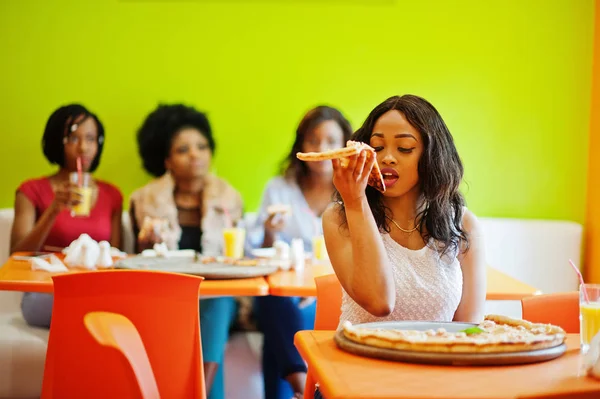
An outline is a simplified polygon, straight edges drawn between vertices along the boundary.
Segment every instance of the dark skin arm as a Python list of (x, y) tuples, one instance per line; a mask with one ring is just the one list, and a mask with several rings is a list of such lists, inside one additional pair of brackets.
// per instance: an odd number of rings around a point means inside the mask
[(55, 190), (55, 199), (45, 212), (36, 221), (36, 211), (34, 206), (28, 198), (21, 192), (17, 192), (14, 207), (15, 215), (11, 233), (11, 240), (10, 247), (11, 253), (22, 251), (38, 251), (42, 249), (43, 244), (51, 230), (56, 218), (63, 210), (67, 210), (81, 202), (81, 195), (73, 190), (69, 183), (64, 183), (57, 186)]
[(152, 234), (145, 240), (140, 240), (139, 237), (140, 230), (140, 226), (138, 226), (137, 221), (135, 217), (135, 213), (134, 204), (130, 202), (130, 206), (129, 210), (132, 228), (135, 239), (135, 249), (136, 253), (140, 253), (147, 249), (152, 249), (155, 243), (162, 242), (162, 239)]
[(278, 215), (274, 214), (268, 217), (264, 224), (264, 239), (261, 247), (265, 248), (272, 247), (275, 240), (276, 233), (280, 231), (284, 228), (285, 224), (285, 219), (280, 215), (276, 217)]
[(110, 242), (111, 246), (117, 248), (122, 249), (122, 211), (123, 213), (122, 206), (115, 210), (111, 218), (111, 235)]

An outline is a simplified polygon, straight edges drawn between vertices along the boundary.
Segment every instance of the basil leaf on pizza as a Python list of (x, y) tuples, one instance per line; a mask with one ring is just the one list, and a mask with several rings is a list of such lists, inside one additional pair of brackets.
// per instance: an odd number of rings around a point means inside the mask
[(475, 327), (471, 327), (460, 331), (461, 332), (463, 332), (468, 335), (484, 333), (486, 331), (476, 326)]

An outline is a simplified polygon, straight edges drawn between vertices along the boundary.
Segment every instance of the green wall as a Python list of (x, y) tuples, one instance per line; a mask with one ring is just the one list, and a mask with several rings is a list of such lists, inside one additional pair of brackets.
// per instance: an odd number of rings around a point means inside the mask
[(117, 184), (126, 196), (148, 180), (137, 155), (134, 134), (146, 114), (160, 102), (186, 102), (208, 112), (216, 134), (218, 148), (213, 168), (242, 192), (250, 211), (257, 208), (263, 187), (291, 145), (295, 128), (305, 110), (322, 102), (340, 107), (356, 128), (376, 104), (392, 94), (414, 93), (424, 96), (438, 108), (453, 132), (467, 171), (465, 190), (470, 208), (479, 215), (515, 217), (584, 220), (587, 141), (589, 127), (592, 43), (594, 7), (592, 0), (462, 1), (284, 1), (233, 0), (223, 1), (112, 0), (84, 1), (0, 0), (0, 171), (0, 207), (12, 207), (15, 187), (24, 179), (52, 172), (39, 147), (46, 118), (61, 104), (80, 101), (98, 114), (107, 128), (107, 143), (98, 176)]

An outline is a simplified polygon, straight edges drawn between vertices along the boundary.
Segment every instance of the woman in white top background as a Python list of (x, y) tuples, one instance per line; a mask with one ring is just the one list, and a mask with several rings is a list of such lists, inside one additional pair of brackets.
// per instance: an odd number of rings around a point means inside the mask
[[(390, 97), (372, 111), (362, 126), (353, 136), (353, 140), (366, 143), (375, 149), (376, 157), (367, 158), (365, 151), (353, 157), (345, 169), (337, 159), (332, 162), (334, 170), (333, 181), (337, 190), (337, 202), (331, 205), (322, 216), (325, 240), (331, 262), (343, 288), (342, 314), (340, 322), (348, 320), (354, 323), (388, 320), (417, 320), (478, 322), (482, 320), (485, 300), (485, 256), (481, 231), (476, 217), (467, 210), (459, 188), (463, 175), (463, 167), (450, 132), (437, 110), (427, 100), (411, 95)], [(366, 184), (375, 161), (381, 167), (387, 191), (383, 194)]]
[[(331, 202), (335, 189), (332, 181), (333, 167), (330, 161), (305, 163), (297, 159), (296, 152), (319, 152), (343, 147), (352, 133), (351, 126), (338, 109), (326, 106), (318, 106), (307, 113), (298, 126), (294, 143), (288, 156), (282, 166), (282, 174), (272, 179), (267, 185), (264, 193), (255, 228), (249, 231), (248, 238), (252, 247), (271, 247), (276, 239), (288, 242), (295, 238), (302, 238), (307, 251), (312, 250), (312, 239), (315, 234), (321, 234), (321, 215)], [(293, 337), (296, 332), (303, 329), (312, 329), (314, 325), (315, 304), (306, 305), (300, 298), (267, 296), (256, 298), (258, 324), (264, 335), (263, 358), (263, 370), (266, 399), (288, 399), (292, 397), (302, 397), (306, 376), (306, 366), (293, 344)], [(291, 214), (285, 217), (277, 217), (269, 216), (267, 210), (268, 206), (283, 204), (291, 205)]]

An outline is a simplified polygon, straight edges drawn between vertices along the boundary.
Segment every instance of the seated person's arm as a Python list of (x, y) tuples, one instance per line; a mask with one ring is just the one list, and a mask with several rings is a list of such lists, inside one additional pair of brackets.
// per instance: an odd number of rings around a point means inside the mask
[(477, 219), (471, 212), (467, 211), (463, 217), (463, 227), (469, 239), (469, 247), (467, 251), (460, 254), (458, 258), (460, 262), (463, 275), (463, 281), (462, 298), (454, 317), (454, 321), (473, 322), (481, 322), (484, 315), (484, 311), (486, 292), (486, 270), (485, 251), (482, 232)]
[(111, 217), (111, 235), (110, 242), (111, 246), (117, 248), (122, 249), (122, 215), (123, 211), (122, 206), (122, 202), (121, 205), (115, 208)]
[(257, 213), (255, 225), (247, 232), (248, 240), (252, 246), (259, 246), (263, 248), (272, 247), (275, 240), (276, 233), (282, 230), (285, 226), (285, 218), (280, 216), (278, 217), (274, 214), (269, 215), (268, 210), (277, 196), (276, 195), (278, 190), (271, 182), (266, 188), (263, 194), (260, 207)]
[(137, 220), (135, 216), (135, 211), (133, 202), (131, 202), (130, 205), (129, 212), (134, 240), (134, 250), (137, 254), (138, 253), (142, 252), (144, 248), (143, 249), (140, 247), (139, 238), (138, 240), (139, 232), (139, 227), (137, 223)]
[(343, 220), (340, 214), (340, 204), (332, 204), (325, 212), (323, 216), (323, 228), (326, 245), (331, 262), (337, 276), (343, 288), (357, 304), (374, 316), (387, 316), (394, 310), (396, 289), (389, 260), (379, 231), (366, 199), (356, 204), (346, 205), (345, 212), (347, 221), (347, 225), (342, 225)]
[(135, 214), (135, 208), (133, 202), (131, 202), (129, 211), (131, 222), (132, 230), (134, 235), (135, 243), (135, 252), (140, 253), (147, 249), (152, 249), (155, 243), (163, 242), (162, 241), (161, 237), (157, 236), (153, 230), (152, 226), (147, 226), (142, 238), (140, 238), (140, 232), (143, 227), (139, 226)]
[(11, 234), (11, 240), (10, 247), (11, 253), (22, 251), (39, 251), (44, 243), (53, 225), (56, 218), (61, 211), (61, 208), (53, 203), (42, 215), (36, 222), (36, 209), (30, 200), (21, 192), (17, 192), (15, 199), (14, 212), (14, 219)]

